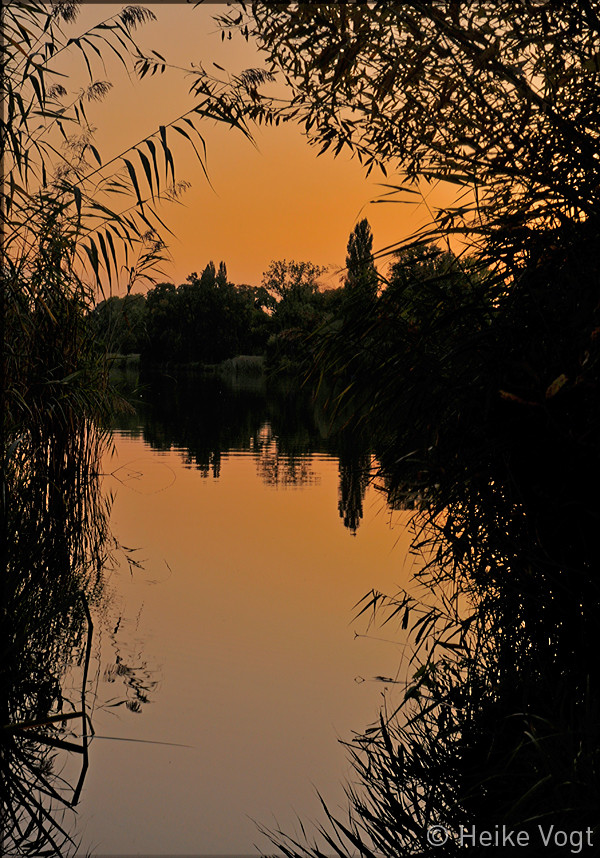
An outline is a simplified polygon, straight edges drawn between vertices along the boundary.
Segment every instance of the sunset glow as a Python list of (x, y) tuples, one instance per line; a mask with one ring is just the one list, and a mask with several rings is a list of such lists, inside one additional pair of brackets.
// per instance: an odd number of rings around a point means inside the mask
[[(173, 141), (178, 178), (192, 184), (178, 204), (164, 204), (160, 214), (175, 236), (168, 237), (172, 263), (165, 268), (165, 278), (181, 284), (192, 271), (201, 271), (209, 260), (225, 260), (232, 282), (258, 285), (271, 259), (308, 260), (329, 268), (322, 282), (327, 287), (339, 286), (349, 233), (360, 218), (368, 217), (374, 234), (375, 252), (401, 241), (432, 217), (428, 206), (448, 204), (455, 197), (454, 189), (423, 186), (424, 199), (415, 196), (415, 203), (382, 203), (386, 183), (398, 181), (375, 170), (368, 178), (359, 162), (342, 153), (337, 159), (328, 152), (319, 157), (298, 126), (260, 127), (252, 129), (256, 147), (238, 131), (212, 121), (200, 121), (198, 127), (206, 142), (208, 182), (192, 150), (182, 138)], [(87, 109), (92, 125), (97, 126), (98, 149), (106, 160), (194, 106), (188, 91), (191, 82), (185, 71), (197, 63), (222, 76), (215, 63), (233, 74), (265, 63), (259, 51), (239, 37), (222, 41), (213, 17), (224, 10), (223, 4), (204, 4), (197, 8), (181, 3), (155, 3), (150, 6), (158, 20), (143, 26), (138, 33), (139, 42), (145, 49), (154, 49), (179, 68), (141, 81), (128, 78), (116, 60), (106, 67), (113, 88), (104, 101)], [(115, 13), (116, 4), (92, 4), (83, 7), (75, 27), (78, 32)], [(85, 68), (68, 68), (75, 80), (85, 81)], [(387, 262), (382, 260), (379, 273), (385, 273)]]

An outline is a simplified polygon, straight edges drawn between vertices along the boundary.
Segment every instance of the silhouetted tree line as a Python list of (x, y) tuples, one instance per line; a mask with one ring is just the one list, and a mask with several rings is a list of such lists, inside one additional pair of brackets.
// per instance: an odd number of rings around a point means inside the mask
[[(468, 292), (468, 278), (451, 253), (443, 253), (434, 245), (424, 244), (396, 255), (386, 278), (379, 277), (373, 257), (373, 237), (367, 218), (358, 222), (348, 239), (346, 265), (341, 287), (322, 289), (320, 278), (326, 269), (307, 261), (274, 260), (269, 264), (260, 286), (236, 285), (229, 281), (225, 264), (209, 262), (200, 275), (192, 273), (184, 284), (160, 283), (145, 293), (111, 297), (98, 304), (90, 315), (94, 332), (111, 353), (128, 354), (139, 353), (146, 364), (213, 364), (241, 354), (266, 355), (271, 371), (305, 371), (323, 367), (324, 344), (327, 352), (327, 367), (331, 365), (331, 336), (341, 335), (362, 365), (368, 363), (369, 331), (376, 322), (378, 355), (384, 342), (393, 350), (400, 342), (409, 344), (412, 331), (421, 324), (429, 326), (436, 317), (436, 307), (449, 299), (455, 300)], [(360, 375), (360, 367), (352, 365), (352, 371)]]
[(263, 352), (269, 335), (270, 318), (267, 311), (273, 304), (271, 297), (262, 287), (236, 286), (228, 280), (225, 263), (221, 262), (217, 270), (211, 261), (200, 274), (192, 273), (184, 284), (160, 283), (149, 290), (146, 295), (133, 294), (122, 297), (114, 296), (100, 303), (92, 313), (92, 321), (98, 334), (112, 353), (141, 353), (145, 361), (153, 363), (173, 362), (180, 363), (198, 362), (214, 363), (239, 354), (255, 354)]
[(160, 283), (145, 293), (111, 297), (98, 304), (91, 315), (91, 322), (97, 335), (111, 352), (125, 354), (140, 353), (144, 361), (150, 363), (215, 363), (240, 354), (271, 354), (276, 364), (284, 356), (291, 358), (302, 350), (296, 343), (301, 337), (317, 328), (336, 300), (331, 291), (321, 291), (318, 277), (325, 270), (310, 262), (272, 261), (264, 275), (262, 286), (236, 285), (228, 280), (225, 262), (220, 262), (218, 270), (211, 261), (199, 275), (193, 272), (184, 284)]

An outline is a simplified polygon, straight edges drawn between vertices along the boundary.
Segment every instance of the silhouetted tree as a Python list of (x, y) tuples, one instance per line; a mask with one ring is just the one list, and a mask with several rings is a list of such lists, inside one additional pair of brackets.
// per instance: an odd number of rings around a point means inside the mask
[(263, 288), (276, 299), (273, 311), (274, 334), (269, 341), (267, 355), (271, 368), (286, 366), (297, 369), (310, 360), (310, 349), (305, 338), (314, 331), (323, 320), (325, 300), (319, 286), (319, 277), (326, 269), (310, 262), (302, 261), (273, 260), (263, 275)]
[(90, 314), (90, 322), (95, 334), (101, 342), (105, 344), (109, 352), (123, 354), (140, 353), (144, 347), (147, 334), (146, 327), (147, 316), (145, 295), (139, 294), (130, 294), (123, 297), (113, 296), (99, 303)]
[(161, 284), (148, 291), (146, 303), (147, 340), (143, 353), (144, 362), (216, 363), (239, 354), (262, 354), (273, 322), (265, 309), (270, 302), (268, 293), (263, 290), (245, 286), (238, 287), (227, 281), (225, 264), (221, 263), (217, 272), (213, 263), (208, 263), (199, 278), (195, 272), (189, 276), (186, 283), (176, 287), (172, 284)]
[(213, 261), (210, 261), (205, 268), (202, 273), (199, 282), (202, 287), (211, 288), (216, 284), (216, 269)]
[(325, 268), (306, 261), (273, 260), (263, 275), (262, 286), (277, 299), (273, 314), (276, 327), (280, 330), (293, 328), (310, 329), (318, 317), (319, 276), (324, 273)]
[(345, 281), (345, 289), (354, 294), (359, 294), (366, 299), (371, 299), (375, 297), (377, 292), (377, 272), (373, 258), (373, 237), (369, 221), (365, 218), (358, 222), (352, 231), (348, 240), (346, 262), (347, 273)]
[(226, 286), (228, 282), (227, 273), (227, 269), (224, 261), (220, 261), (218, 271), (216, 275), (216, 282), (218, 286)]

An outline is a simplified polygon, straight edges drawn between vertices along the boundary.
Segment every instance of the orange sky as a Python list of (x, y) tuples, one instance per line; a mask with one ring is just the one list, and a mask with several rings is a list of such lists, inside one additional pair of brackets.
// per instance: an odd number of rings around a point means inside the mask
[[(258, 285), (271, 259), (297, 259), (331, 267), (324, 281), (338, 286), (340, 269), (344, 264), (348, 236), (357, 220), (366, 216), (372, 225), (376, 250), (404, 238), (428, 218), (426, 207), (403, 204), (370, 204), (384, 189), (379, 184), (388, 180), (374, 172), (367, 180), (359, 163), (344, 156), (335, 159), (327, 153), (319, 158), (298, 127), (260, 128), (256, 131), (257, 150), (238, 132), (205, 120), (199, 127), (206, 141), (212, 190), (184, 140), (173, 140), (179, 179), (186, 179), (193, 185), (183, 198), (183, 205), (165, 205), (160, 214), (177, 237), (169, 242), (173, 263), (166, 270), (167, 278), (179, 284), (193, 271), (201, 271), (210, 259), (226, 261), (231, 281)], [(102, 105), (91, 105), (87, 115), (97, 128), (97, 145), (105, 161), (194, 105), (187, 92), (190, 82), (182, 71), (140, 81), (128, 78), (116, 62), (96, 71), (97, 77), (110, 79), (114, 87)], [(183, 69), (201, 61), (208, 71), (214, 62), (234, 72), (265, 64), (257, 50), (240, 39), (222, 41), (212, 16), (225, 10), (224, 4), (206, 4), (198, 8), (181, 3), (149, 4), (158, 18), (138, 31), (138, 40), (145, 48), (153, 48)], [(75, 30), (79, 33), (121, 8), (121, 4), (90, 4), (82, 8)], [(431, 194), (431, 199), (440, 199), (439, 189)], [(83, 68), (77, 78), (85, 84)], [(445, 202), (451, 198), (446, 190)]]

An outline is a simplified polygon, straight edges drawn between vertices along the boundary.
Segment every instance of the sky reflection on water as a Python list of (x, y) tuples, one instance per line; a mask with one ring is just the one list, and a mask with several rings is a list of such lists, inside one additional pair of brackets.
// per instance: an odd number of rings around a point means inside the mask
[[(97, 734), (183, 744), (187, 747), (95, 740), (80, 814), (82, 843), (100, 853), (247, 854), (256, 843), (269, 852), (269, 843), (260, 838), (254, 821), (293, 832), (299, 819), (319, 818), (316, 787), (333, 806), (343, 801), (341, 782), (349, 775), (345, 751), (338, 742), (375, 720), (384, 686), (371, 677), (397, 675), (402, 653), (393, 629), (366, 633), (366, 621), (352, 622), (353, 606), (373, 587), (393, 593), (408, 581), (412, 560), (408, 555), (407, 513), (388, 511), (373, 488), (366, 488), (363, 520), (354, 537), (338, 512), (340, 474), (337, 457), (323, 452), (278, 458), (269, 422), (262, 420), (262, 449), (220, 450), (218, 477), (203, 467), (190, 467), (189, 448), (153, 450), (134, 427), (115, 433), (115, 455), (107, 462), (105, 484), (115, 495), (112, 518), (114, 535), (143, 566), (130, 572), (124, 554), (109, 581), (115, 613), (124, 617), (117, 631), (103, 630), (95, 727)], [(151, 689), (140, 707), (106, 707), (117, 664), (138, 667)]]

